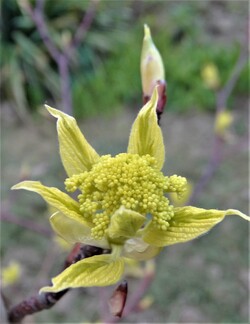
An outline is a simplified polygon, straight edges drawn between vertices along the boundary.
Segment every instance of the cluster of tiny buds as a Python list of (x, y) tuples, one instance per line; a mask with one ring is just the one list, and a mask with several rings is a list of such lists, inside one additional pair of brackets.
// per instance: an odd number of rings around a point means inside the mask
[(172, 192), (177, 194), (179, 198), (181, 198), (187, 189), (187, 181), (185, 177), (177, 176), (178, 175), (173, 175), (168, 178), (169, 180), (167, 191), (168, 192)]
[(92, 235), (95, 239), (99, 239), (103, 237), (110, 223), (110, 219), (116, 210), (121, 206), (140, 213), (144, 215), (148, 214), (152, 216), (152, 221), (154, 225), (165, 231), (169, 225), (169, 221), (174, 215), (174, 208), (169, 204), (169, 200), (165, 197), (165, 193), (171, 191), (179, 193), (183, 193), (186, 179), (175, 175), (171, 177), (166, 177), (157, 169), (155, 158), (149, 155), (140, 156), (136, 154), (122, 153), (114, 157), (107, 155), (101, 157), (91, 170), (71, 177), (65, 180), (66, 191), (73, 192), (78, 188), (81, 192), (78, 197), (80, 205), (80, 210), (84, 217), (90, 218), (95, 226), (92, 229)]

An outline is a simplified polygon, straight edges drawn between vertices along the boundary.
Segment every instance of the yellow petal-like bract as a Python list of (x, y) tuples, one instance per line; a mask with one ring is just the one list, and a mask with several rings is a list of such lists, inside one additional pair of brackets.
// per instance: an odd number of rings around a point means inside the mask
[(68, 242), (72, 244), (78, 243), (78, 242), (86, 244), (103, 248), (108, 248), (110, 247), (106, 239), (98, 240), (94, 240), (91, 234), (91, 227), (86, 226), (82, 223), (70, 218), (59, 212), (55, 212), (50, 218), (50, 222), (53, 229), (56, 233)]
[(198, 237), (203, 234), (207, 232), (214, 226), (223, 220), (225, 216), (232, 215), (237, 215), (247, 220), (250, 220), (250, 218), (244, 214), (237, 210), (231, 209), (224, 211), (213, 209), (208, 210), (191, 206), (184, 207), (179, 207), (174, 209), (174, 216), (169, 222), (169, 226), (167, 231), (163, 231), (157, 228), (151, 223), (145, 229), (145, 234), (143, 237), (144, 241), (150, 244), (161, 247), (174, 244), (188, 241)]
[(57, 127), (59, 143), (61, 159), (64, 167), (69, 177), (70, 176), (83, 172), (90, 169), (94, 163), (96, 163), (99, 157), (99, 156), (86, 140), (82, 133), (77, 125), (76, 120), (72, 117), (56, 109), (50, 107), (46, 105), (46, 107), (50, 114), (58, 119), (57, 123)]
[(120, 258), (114, 259), (112, 255), (99, 255), (84, 259), (70, 266), (57, 276), (52, 279), (53, 287), (45, 287), (40, 290), (40, 292), (58, 292), (68, 288), (88, 287), (93, 286), (105, 286), (114, 284), (121, 279), (122, 275), (124, 271), (124, 259)]
[(148, 154), (152, 156), (156, 159), (159, 171), (163, 166), (165, 158), (165, 151), (162, 133), (157, 121), (156, 108), (158, 99), (157, 86), (154, 91), (150, 101), (141, 109), (132, 127), (129, 140), (128, 149), (128, 153), (137, 154), (141, 156)]
[(70, 218), (79, 222), (84, 225), (89, 226), (88, 222), (82, 216), (79, 211), (79, 204), (73, 199), (68, 195), (58, 189), (54, 187), (47, 187), (43, 185), (37, 181), (24, 181), (12, 187), (12, 189), (24, 189), (30, 191), (35, 192), (42, 196), (45, 201), (63, 214)]

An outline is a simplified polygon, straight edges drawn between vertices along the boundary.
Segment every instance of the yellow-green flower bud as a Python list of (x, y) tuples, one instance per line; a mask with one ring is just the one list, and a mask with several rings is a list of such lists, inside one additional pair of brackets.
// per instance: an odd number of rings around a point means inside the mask
[(233, 117), (232, 113), (223, 109), (223, 110), (218, 113), (217, 113), (215, 121), (214, 129), (215, 133), (219, 136), (224, 136), (227, 131), (233, 122)]
[(212, 90), (216, 90), (219, 88), (220, 84), (220, 80), (219, 73), (218, 69), (216, 65), (212, 63), (207, 63), (203, 68), (201, 72), (201, 75), (204, 83), (206, 87)]
[(144, 24), (144, 36), (142, 48), (141, 59), (141, 73), (142, 85), (144, 97), (151, 97), (153, 90), (156, 85), (158, 81), (164, 81), (165, 77), (164, 67), (161, 56), (158, 50), (154, 44), (152, 39), (150, 30), (148, 26)]
[(4, 267), (2, 270), (2, 274), (1, 274), (3, 286), (6, 286), (14, 284), (20, 279), (21, 273), (21, 269), (20, 264), (15, 261), (11, 261), (8, 266)]

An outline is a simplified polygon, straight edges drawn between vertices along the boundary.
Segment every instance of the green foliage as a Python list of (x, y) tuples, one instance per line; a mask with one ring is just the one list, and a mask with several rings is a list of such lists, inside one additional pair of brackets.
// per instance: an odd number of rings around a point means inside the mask
[[(140, 56), (143, 34), (143, 24), (147, 23), (151, 28), (153, 39), (163, 58), (165, 66), (168, 85), (168, 108), (177, 111), (185, 111), (191, 108), (210, 110), (214, 109), (215, 103), (215, 93), (206, 87), (201, 78), (201, 71), (206, 64), (211, 62), (216, 65), (219, 71), (222, 87), (230, 75), (239, 55), (240, 47), (237, 43), (219, 43), (207, 30), (204, 21), (206, 13), (210, 9), (209, 4), (196, 2), (174, 2), (150, 1), (134, 3), (133, 1), (100, 1), (94, 21), (83, 42), (77, 50), (71, 64), (71, 84), (74, 112), (77, 117), (108, 113), (121, 107), (125, 102), (129, 104), (135, 101), (140, 105), (141, 92), (140, 69)], [(45, 102), (53, 102), (59, 109), (61, 99), (60, 82), (56, 65), (49, 55), (32, 21), (18, 5), (16, 0), (2, 0), (2, 7), (3, 11), (2, 54), (0, 70), (2, 77), (1, 88), (4, 100), (10, 101), (16, 105), (19, 117), (24, 118), (28, 110), (34, 111)], [(51, 37), (60, 49), (64, 48), (72, 38), (90, 2), (74, 0), (51, 1), (47, 0), (45, 4), (45, 15)], [(242, 73), (235, 90), (230, 99), (232, 103), (238, 94), (248, 94), (248, 84), (249, 70), (247, 66)]]
[[(33, 22), (22, 7), (22, 1), (19, 6), (17, 0), (2, 0), (3, 16), (2, 27), (2, 56), (0, 67), (2, 77), (1, 88), (3, 95), (3, 99), (13, 103), (20, 118), (24, 119), (27, 115), (28, 110), (35, 110), (46, 101), (61, 102), (60, 83), (57, 66), (50, 56)], [(73, 92), (83, 91), (83, 79), (87, 80), (99, 67), (104, 59), (111, 54), (116, 44), (122, 42), (126, 39), (128, 24), (131, 20), (131, 11), (129, 7), (130, 1), (123, 5), (105, 1), (100, 3), (93, 23), (84, 40), (76, 51), (76, 56), (72, 57), (71, 70)], [(71, 0), (73, 1), (62, 0), (64, 1), (45, 1), (44, 14), (51, 38), (58, 48), (63, 50), (71, 40), (89, 5), (88, 1)], [(80, 106), (81, 114), (88, 114), (88, 107), (84, 113), (85, 104)], [(36, 2), (29, 2), (34, 6)]]
[[(217, 66), (222, 86), (226, 83), (238, 58), (240, 52), (240, 48), (238, 44), (232, 44), (226, 48), (223, 44), (211, 44), (211, 41), (203, 40), (203, 31), (192, 28), (186, 26), (187, 21), (191, 22), (193, 12), (190, 8), (185, 14), (185, 18), (177, 31), (162, 26), (156, 30), (152, 28), (152, 35), (155, 43), (162, 55), (166, 71), (166, 80), (169, 80), (168, 87), (168, 108), (177, 111), (185, 111), (191, 108), (197, 108), (203, 110), (213, 110), (215, 107), (215, 95), (214, 91), (207, 88), (201, 77), (201, 71), (206, 64), (211, 62)], [(152, 26), (156, 25), (151, 15), (143, 18), (143, 21), (139, 21), (130, 34), (127, 43), (122, 45), (118, 49), (89, 80), (82, 80), (84, 90), (80, 94), (80, 89), (74, 93), (75, 110), (77, 115), (79, 115), (79, 107), (84, 104), (88, 106), (92, 113), (99, 111), (106, 111), (113, 107), (118, 107), (124, 102), (131, 102), (136, 99), (138, 102), (141, 95), (141, 86), (139, 65), (140, 63), (140, 55), (143, 33), (143, 22), (152, 22)], [(233, 95), (248, 93), (248, 67), (246, 66), (242, 73)], [(176, 40), (176, 35), (182, 32), (181, 39)], [(182, 11), (180, 16), (183, 17)]]
[(144, 34), (140, 24), (140, 29), (137, 27), (128, 37), (128, 41), (117, 49), (108, 60), (106, 60), (100, 68), (87, 80), (82, 76), (76, 79), (76, 86), (73, 87), (74, 108), (77, 116), (81, 115), (82, 107), (84, 104), (89, 111), (85, 111), (90, 114), (107, 112), (112, 108), (118, 108), (126, 102), (142, 96), (141, 95), (140, 74), (139, 67), (142, 35)]
[(53, 97), (59, 94), (58, 83), (58, 77), (55, 72), (49, 67), (49, 58), (43, 50), (41, 43), (35, 41), (33, 35), (34, 29), (31, 22), (26, 16), (22, 16), (15, 0), (10, 1), (3, 1), (2, 7), (3, 11), (2, 55), (1, 70), (3, 77), (1, 85), (1, 89), (3, 93), (3, 99), (13, 102), (16, 107), (16, 111), (21, 119), (25, 118), (29, 104), (33, 108), (45, 100), (47, 92), (53, 89), (52, 93)]

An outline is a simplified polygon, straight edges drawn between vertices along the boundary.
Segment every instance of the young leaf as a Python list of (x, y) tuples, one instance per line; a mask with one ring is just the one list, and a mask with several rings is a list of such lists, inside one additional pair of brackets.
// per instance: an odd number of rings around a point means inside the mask
[(59, 143), (61, 159), (68, 176), (71, 176), (75, 174), (78, 174), (90, 169), (95, 162), (99, 159), (99, 156), (89, 143), (87, 141), (77, 125), (76, 120), (72, 117), (58, 110), (45, 105), (50, 114), (58, 119), (57, 123), (57, 127)]
[(146, 217), (134, 211), (127, 209), (125, 209), (122, 205), (112, 216), (110, 225), (108, 229), (108, 234), (111, 239), (120, 239), (122, 240), (135, 236), (136, 232), (138, 231), (145, 221)]
[(58, 189), (54, 187), (47, 187), (43, 185), (37, 181), (24, 181), (17, 184), (12, 187), (13, 190), (20, 189), (24, 189), (30, 191), (35, 192), (42, 196), (45, 201), (56, 209), (58, 210), (66, 216), (79, 222), (87, 226), (91, 225), (84, 219), (83, 214), (80, 214), (79, 209), (79, 205), (76, 201), (66, 194)]
[(225, 216), (232, 215), (237, 215), (245, 219), (249, 220), (250, 218), (239, 211), (231, 209), (224, 211), (212, 209), (208, 210), (191, 206), (175, 208), (174, 212), (174, 216), (169, 222), (169, 226), (167, 230), (163, 230), (159, 229), (152, 224), (152, 222), (143, 230), (144, 234), (143, 238), (145, 242), (160, 247), (166, 246), (191, 240), (198, 237), (203, 234), (207, 232), (214, 226), (223, 220)]
[(109, 244), (105, 239), (99, 240), (94, 240), (91, 236), (91, 228), (77, 221), (70, 218), (59, 212), (55, 212), (50, 218), (50, 222), (53, 229), (56, 233), (68, 242), (72, 244), (79, 242), (82, 243), (103, 248), (110, 248)]
[(52, 279), (53, 287), (45, 287), (40, 290), (40, 292), (58, 292), (68, 288), (88, 287), (93, 286), (106, 286), (114, 284), (119, 281), (124, 271), (124, 262), (123, 258), (119, 258), (115, 259), (112, 255), (99, 255), (84, 259), (72, 265), (66, 269), (56, 277)]
[(128, 149), (128, 153), (137, 154), (141, 156), (148, 154), (156, 158), (157, 166), (160, 170), (163, 166), (165, 158), (165, 151), (162, 133), (157, 121), (156, 108), (158, 99), (158, 95), (157, 88), (155, 88), (152, 96), (150, 101), (141, 109), (132, 127), (129, 140)]

